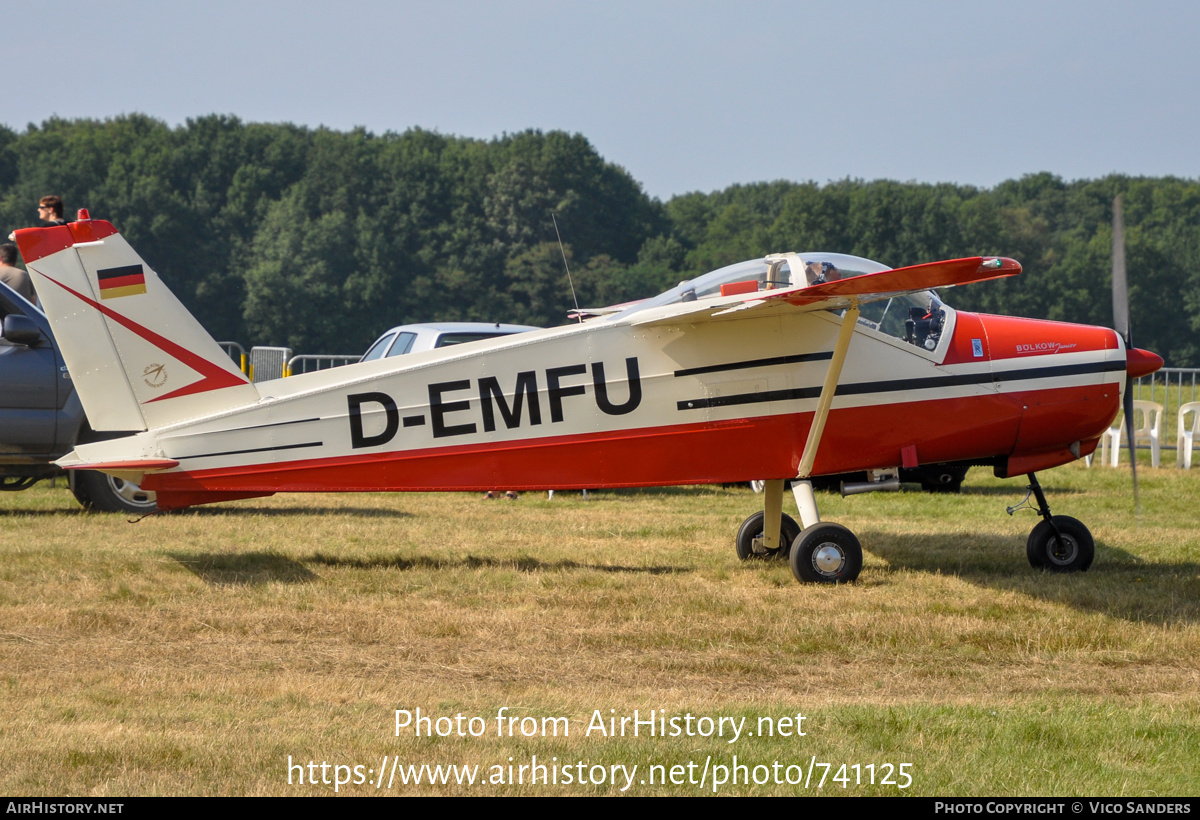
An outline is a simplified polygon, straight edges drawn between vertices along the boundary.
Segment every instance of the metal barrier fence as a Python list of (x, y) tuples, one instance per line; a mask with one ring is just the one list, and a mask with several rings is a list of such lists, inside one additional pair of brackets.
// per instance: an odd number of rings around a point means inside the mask
[(249, 353), (249, 370), (247, 374), (253, 382), (258, 382), (278, 379), (284, 377), (288, 361), (292, 355), (292, 349), (284, 347), (254, 346)]
[(361, 358), (361, 354), (305, 354), (294, 356), (288, 360), (284, 372), (284, 377), (357, 363)]
[[(1137, 379), (1138, 398), (1163, 403), (1165, 408), (1169, 403), (1177, 409), (1180, 404), (1195, 401), (1200, 393), (1200, 368), (1171, 368), (1165, 367), (1148, 376)], [(1147, 390), (1150, 395), (1143, 395)]]
[[(1164, 407), (1161, 434), (1161, 450), (1175, 452), (1178, 430), (1178, 412), (1181, 405), (1200, 400), (1200, 368), (1172, 368), (1164, 367), (1154, 373), (1135, 380), (1134, 399), (1155, 402)], [(1149, 450), (1151, 445), (1138, 443), (1138, 450)], [(1121, 434), (1122, 449), (1127, 450), (1126, 436)], [(1163, 463), (1168, 465), (1173, 461), (1164, 457)]]
[(244, 374), (249, 375), (248, 367), (249, 367), (247, 354), (243, 346), (237, 342), (233, 341), (222, 341), (217, 344), (228, 353), (231, 359), (237, 363), (240, 369)]

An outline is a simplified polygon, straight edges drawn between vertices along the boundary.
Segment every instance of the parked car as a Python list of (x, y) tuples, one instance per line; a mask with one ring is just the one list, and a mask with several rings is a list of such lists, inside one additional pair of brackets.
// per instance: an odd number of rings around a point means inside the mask
[[(109, 437), (91, 430), (45, 314), (37, 307), (0, 282), (0, 468), (0, 490), (15, 491), (26, 489), (42, 479), (64, 474), (53, 462), (71, 451), (75, 444)], [(73, 471), (67, 479), (75, 497), (87, 508), (112, 512), (147, 513), (156, 510), (156, 496), (131, 483), (96, 471)]]
[(402, 325), (390, 329), (371, 345), (360, 361), (367, 361), (411, 353), (541, 329), (531, 326), (495, 323), (445, 322)]

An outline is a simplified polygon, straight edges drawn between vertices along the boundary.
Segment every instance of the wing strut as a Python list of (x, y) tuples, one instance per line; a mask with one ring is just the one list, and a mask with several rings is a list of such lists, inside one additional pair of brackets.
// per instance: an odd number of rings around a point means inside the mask
[(819, 515), (810, 479), (817, 453), (848, 349), (859, 317), (859, 306), (856, 298), (845, 312), (831, 361), (826, 375), (800, 463), (797, 480), (793, 481), (793, 490), (802, 522), (802, 526), (806, 528), (820, 522)]

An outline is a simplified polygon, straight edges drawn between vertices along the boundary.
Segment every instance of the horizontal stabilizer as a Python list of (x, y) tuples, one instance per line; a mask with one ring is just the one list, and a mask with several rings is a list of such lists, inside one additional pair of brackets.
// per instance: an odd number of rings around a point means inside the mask
[(75, 450), (56, 461), (57, 466), (67, 471), (86, 470), (97, 470), (140, 485), (147, 474), (169, 470), (179, 466), (179, 461), (150, 453), (142, 457), (130, 457), (131, 452), (136, 453), (146, 445), (147, 441), (141, 437), (126, 437), (77, 445)]
[(60, 460), (59, 465), (68, 470), (86, 469), (112, 473), (121, 472), (129, 472), (150, 473), (169, 469), (179, 466), (179, 461), (171, 459), (145, 459), (141, 460), (130, 460), (93, 463), (80, 462), (76, 463), (64, 463)]

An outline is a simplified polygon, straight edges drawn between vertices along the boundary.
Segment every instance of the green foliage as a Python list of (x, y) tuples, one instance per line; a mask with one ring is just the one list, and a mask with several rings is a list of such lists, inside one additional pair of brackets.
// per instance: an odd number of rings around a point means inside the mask
[(604, 161), (582, 135), (529, 131), (486, 142), (445, 136), (417, 129), (377, 136), (360, 129), (346, 133), (284, 125), (245, 124), (232, 117), (206, 116), (174, 129), (140, 114), (102, 121), (53, 119), (19, 134), (0, 128), (0, 218), (9, 230), (33, 223), (37, 199), (50, 192), (62, 196), (70, 209), (87, 206), (95, 217), (111, 220), (214, 335), (253, 344), (284, 344), (299, 350), (358, 352), (385, 327), (404, 322), (461, 319), (558, 324), (572, 305), (552, 220), (555, 214), (572, 259), (620, 273), (634, 264), (646, 239), (670, 233), (665, 213), (624, 170)]
[[(176, 128), (135, 113), (104, 121), (52, 119), (19, 133), (0, 125), (0, 222), (6, 231), (33, 223), (37, 198), (51, 192), (114, 223), (215, 336), (248, 344), (286, 344), (299, 351), (356, 352), (384, 328), (401, 322), (463, 319), (557, 325), (574, 305), (561, 257), (568, 257), (581, 307), (643, 299), (694, 275), (744, 259), (787, 250), (830, 250), (865, 256), (895, 266), (970, 255), (1008, 255), (1023, 263), (1023, 276), (955, 291), (947, 299), (963, 309), (1101, 324), (1110, 323), (1111, 202), (1123, 194), (1135, 341), (1180, 366), (1200, 365), (1200, 268), (1200, 182), (1172, 178), (1146, 179), (1118, 176), (1070, 182), (1048, 173), (1033, 174), (984, 190), (968, 186), (851, 180), (828, 183), (774, 181), (653, 201), (624, 169), (605, 161), (578, 133), (526, 131), (483, 142), (413, 128), (401, 134), (302, 128), (288, 124), (248, 124), (229, 116), (203, 116)], [(560, 252), (555, 218), (565, 247)]]
[(1200, 366), (1200, 345), (1193, 340), (1200, 327), (1200, 274), (1193, 263), (1200, 251), (1200, 182), (1176, 179), (1136, 179), (1118, 176), (1070, 183), (1045, 172), (1008, 181), (989, 191), (966, 186), (849, 180), (819, 186), (811, 182), (732, 187), (706, 196), (696, 193), (675, 197), (666, 207), (675, 224), (675, 235), (688, 249), (686, 267), (690, 274), (766, 253), (790, 250), (830, 250), (860, 255), (895, 266), (973, 255), (1001, 255), (1016, 258), (1025, 268), (1022, 276), (955, 291), (947, 297), (951, 304), (968, 310), (1106, 325), (1111, 323), (1111, 226), (1113, 197), (1121, 193), (1125, 203), (1126, 243), (1135, 344), (1157, 351), (1173, 366)]

